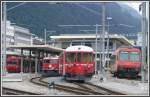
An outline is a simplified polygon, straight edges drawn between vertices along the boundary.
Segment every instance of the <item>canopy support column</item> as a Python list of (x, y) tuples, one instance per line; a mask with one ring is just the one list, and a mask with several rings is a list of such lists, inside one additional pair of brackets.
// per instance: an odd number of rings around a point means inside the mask
[(39, 51), (35, 50), (35, 74), (37, 74), (38, 66), (38, 52)]
[(23, 74), (23, 56), (24, 58), (23, 53), (23, 49), (21, 49), (21, 77)]

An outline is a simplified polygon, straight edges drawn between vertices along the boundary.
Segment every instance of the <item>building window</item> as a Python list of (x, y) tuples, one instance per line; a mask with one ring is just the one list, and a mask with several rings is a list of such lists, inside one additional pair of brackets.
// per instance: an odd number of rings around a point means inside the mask
[(81, 45), (81, 42), (72, 42), (72, 46), (77, 45)]
[[(113, 49), (113, 43), (111, 42), (109, 42), (109, 49)], [(107, 42), (105, 42), (105, 49), (107, 49)]]
[(92, 47), (92, 46), (91, 42), (85, 42), (85, 46), (87, 46)]
[(70, 46), (70, 42), (63, 42), (62, 44), (62, 48), (65, 49)]

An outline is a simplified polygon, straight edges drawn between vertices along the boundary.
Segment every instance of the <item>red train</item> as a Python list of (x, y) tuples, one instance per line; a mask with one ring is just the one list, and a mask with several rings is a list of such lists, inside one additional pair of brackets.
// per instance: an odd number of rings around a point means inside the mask
[(54, 75), (58, 75), (59, 71), (59, 57), (45, 57), (43, 60), (42, 68), (43, 72), (43, 75), (47, 76), (45, 75), (51, 75), (49, 76)]
[(136, 77), (139, 74), (142, 62), (141, 64), (141, 50), (136, 48), (130, 47), (124, 47), (122, 48), (118, 48), (115, 52), (111, 57), (110, 64), (111, 68), (111, 72), (114, 73), (115, 77), (116, 76)]
[[(17, 73), (21, 72), (21, 57), (18, 55), (10, 55), (8, 56), (7, 57), (7, 61), (6, 59), (7, 63), (6, 68), (9, 73)], [(35, 71), (34, 60), (33, 59), (29, 60), (28, 58), (24, 58), (23, 61), (23, 71), (24, 73), (32, 71), (30, 72), (33, 72)], [(30, 69), (30, 64), (31, 64), (31, 68)], [(31, 63), (30, 62), (31, 60)]]
[(95, 69), (94, 54), (94, 50), (92, 48), (85, 46), (73, 46), (66, 48), (67, 49), (63, 52), (64, 53), (60, 55), (60, 63), (59, 72), (64, 75), (65, 79), (68, 80), (86, 80), (86, 79), (91, 77), (94, 73)]
[(20, 57), (18, 56), (8, 56), (7, 59), (7, 63), (6, 68), (8, 72), (18, 73), (22, 70), (21, 69), (20, 63), (21, 65)]

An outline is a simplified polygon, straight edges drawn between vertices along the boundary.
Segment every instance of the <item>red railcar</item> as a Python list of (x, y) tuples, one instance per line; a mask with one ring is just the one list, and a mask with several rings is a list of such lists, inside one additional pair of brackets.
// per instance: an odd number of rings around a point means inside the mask
[(110, 66), (111, 64), (111, 72), (115, 74), (114, 75), (122, 76), (135, 77), (139, 74), (142, 62), (141, 64), (141, 50), (137, 49), (138, 48), (128, 47), (124, 47), (122, 48), (118, 48), (115, 52), (111, 57)]
[(43, 72), (43, 75), (58, 75), (59, 67), (59, 57), (45, 57), (43, 60), (42, 68)]
[(7, 63), (6, 68), (8, 72), (11, 72), (18, 73), (22, 70), (21, 69), (20, 63), (21, 65), (20, 57), (18, 56), (8, 56), (7, 59)]
[(94, 54), (94, 50), (92, 48), (85, 46), (73, 46), (66, 48), (66, 49), (60, 57), (60, 67), (59, 72), (63, 74), (64, 75), (66, 80), (86, 80), (86, 79), (91, 77), (94, 73), (95, 69)]
[[(7, 63), (6, 68), (8, 72), (13, 73), (17, 73), (21, 72), (21, 57), (18, 55), (11, 55), (7, 56)], [(35, 63), (33, 59), (25, 58), (23, 58), (23, 72), (34, 72), (35, 70), (35, 68), (34, 63)]]

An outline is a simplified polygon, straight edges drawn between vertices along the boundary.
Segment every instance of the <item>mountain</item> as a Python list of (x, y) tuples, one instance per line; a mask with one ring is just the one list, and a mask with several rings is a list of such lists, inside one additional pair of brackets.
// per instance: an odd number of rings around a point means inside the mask
[[(47, 32), (47, 35), (71, 34), (78, 33), (95, 33), (94, 31), (88, 32), (80, 31), (83, 30), (95, 30), (95, 27), (93, 26), (88, 27), (84, 26), (76, 27), (60, 27), (60, 25), (89, 25), (102, 24), (102, 3), (85, 3), (87, 2), (81, 3), (53, 3), (39, 2), (41, 3), (35, 2), (28, 2), (7, 12), (8, 14), (8, 18), (9, 20), (17, 25), (28, 28), (30, 29), (31, 33), (37, 34), (40, 38), (44, 37), (44, 29), (56, 31), (55, 33)], [(135, 11), (134, 9), (128, 6), (121, 3), (118, 3), (110, 2), (105, 4), (106, 6), (106, 17), (112, 17), (112, 20), (109, 21), (110, 26), (109, 29), (109, 33), (128, 34), (132, 33), (135, 34), (141, 31), (141, 23), (140, 18), (141, 18), (140, 14)], [(8, 1), (7, 6), (8, 9), (18, 4), (20, 4), (16, 2), (9, 2)], [(134, 36), (130, 37), (128, 38), (137, 38)], [(106, 30), (109, 27), (107, 26)], [(105, 22), (108, 23), (108, 21)]]

